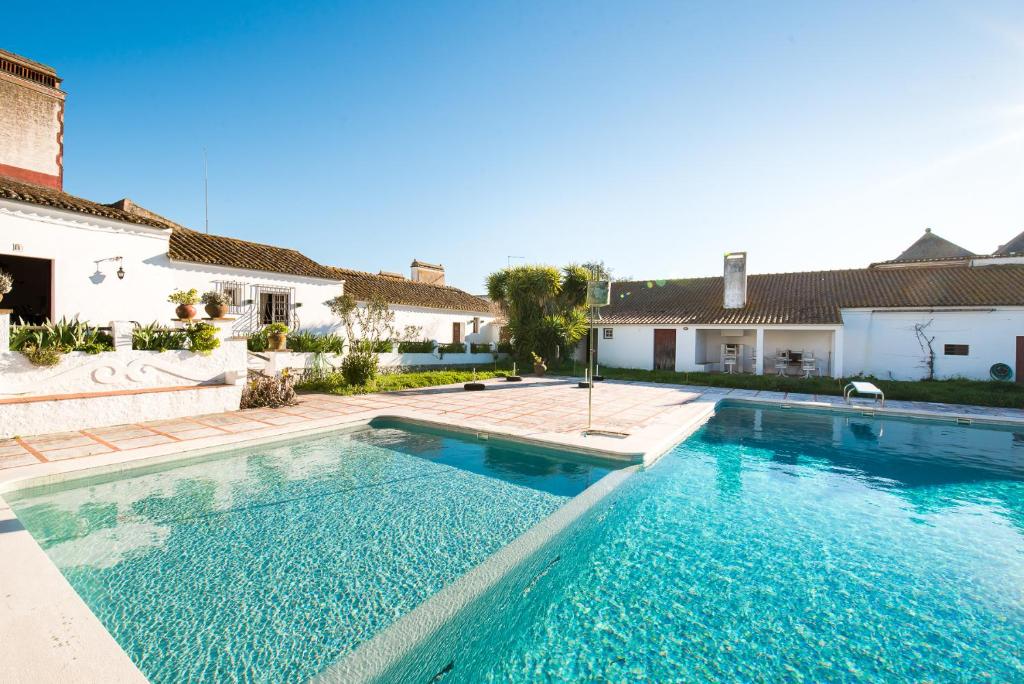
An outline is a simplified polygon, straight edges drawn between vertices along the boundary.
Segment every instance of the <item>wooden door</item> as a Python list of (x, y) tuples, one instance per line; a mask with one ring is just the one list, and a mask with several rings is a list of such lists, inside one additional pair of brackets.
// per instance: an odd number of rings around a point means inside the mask
[(1016, 365), (1014, 370), (1016, 383), (1024, 384), (1024, 357), (1024, 336), (1016, 336)]
[(453, 328), (452, 343), (458, 343), (464, 341), (462, 340), (461, 323), (459, 322), (453, 322)]
[(676, 352), (676, 329), (654, 329), (654, 370), (675, 370)]

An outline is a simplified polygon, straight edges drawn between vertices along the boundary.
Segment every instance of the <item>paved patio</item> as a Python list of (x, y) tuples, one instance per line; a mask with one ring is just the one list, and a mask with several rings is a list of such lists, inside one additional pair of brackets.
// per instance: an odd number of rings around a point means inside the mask
[[(528, 378), (522, 383), (489, 382), (485, 392), (465, 392), (460, 385), (380, 394), (350, 396), (301, 395), (298, 405), (276, 409), (259, 409), (9, 439), (0, 441), (0, 470), (99, 455), (121, 454), (164, 445), (176, 445), (183, 450), (205, 446), (213, 438), (233, 436), (227, 443), (277, 434), (287, 427), (287, 432), (366, 420), (382, 413), (396, 413), (468, 428), (486, 429), (520, 436), (543, 435), (564, 437), (553, 441), (573, 442), (587, 426), (588, 391), (578, 388), (574, 380)], [(634, 436), (657, 423), (687, 420), (687, 405), (711, 406), (723, 397), (833, 406), (843, 405), (842, 397), (608, 381), (595, 386), (593, 410), (595, 428)], [(1024, 410), (911, 402), (889, 401), (885, 408), (896, 412), (1024, 422)], [(869, 400), (857, 400), (858, 407), (878, 408)]]

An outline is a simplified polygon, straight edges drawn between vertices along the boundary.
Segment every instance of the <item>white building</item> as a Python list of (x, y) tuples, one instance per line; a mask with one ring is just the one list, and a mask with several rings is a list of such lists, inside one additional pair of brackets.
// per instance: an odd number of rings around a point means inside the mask
[(611, 304), (603, 309), (596, 331), (599, 364), (615, 367), (685, 371), (719, 371), (847, 376), (864, 375), (905, 380), (928, 377), (928, 357), (933, 354), (934, 378), (989, 379), (993, 364), (1007, 364), (1019, 383), (1024, 372), (1024, 232), (989, 255), (976, 255), (928, 232), (898, 258), (863, 269), (748, 275), (746, 253), (726, 254), (723, 277), (625, 282), (612, 283)]
[(340, 325), (323, 303), (346, 292), (362, 302), (377, 294), (391, 303), (396, 314), (395, 325), (400, 332), (411, 326), (418, 338), (444, 342), (493, 342), (499, 338), (490, 304), (459, 289), (444, 285), (444, 267), (413, 260), (410, 279), (397, 274), (374, 274), (323, 265), (294, 250), (197, 232), (126, 200), (103, 205), (62, 192), (63, 91), (53, 69), (0, 50), (0, 201), (0, 269), (14, 275), (15, 285), (0, 307), (13, 310), (12, 318), (34, 323), (76, 316), (100, 325), (114, 320), (167, 321), (175, 309), (166, 299), (176, 289), (218, 290), (230, 294), (236, 334), (247, 334), (271, 322), (284, 322), (293, 328), (326, 332)]

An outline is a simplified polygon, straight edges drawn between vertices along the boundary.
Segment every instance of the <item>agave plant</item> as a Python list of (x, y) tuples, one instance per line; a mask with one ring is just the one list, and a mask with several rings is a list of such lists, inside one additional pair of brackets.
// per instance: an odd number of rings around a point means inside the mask
[(173, 329), (162, 326), (155, 321), (145, 326), (138, 326), (134, 329), (132, 337), (132, 347), (136, 350), (164, 352), (162, 351), (185, 349), (187, 338), (185, 331), (178, 329)]

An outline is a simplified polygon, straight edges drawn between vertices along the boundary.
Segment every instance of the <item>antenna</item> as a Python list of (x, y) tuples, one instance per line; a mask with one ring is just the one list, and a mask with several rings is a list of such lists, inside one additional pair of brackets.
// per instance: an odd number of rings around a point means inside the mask
[(204, 215), (205, 231), (209, 235), (208, 199), (208, 166), (207, 151), (205, 147), (203, 149), (204, 175)]

